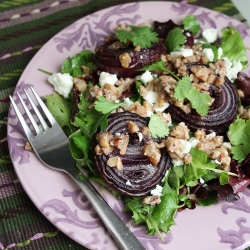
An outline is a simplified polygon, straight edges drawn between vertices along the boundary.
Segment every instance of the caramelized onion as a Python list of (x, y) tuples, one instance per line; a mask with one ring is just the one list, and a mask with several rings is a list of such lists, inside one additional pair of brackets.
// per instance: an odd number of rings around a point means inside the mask
[(201, 116), (194, 110), (191, 111), (191, 113), (187, 114), (177, 106), (171, 105), (168, 109), (169, 113), (171, 114), (172, 118), (178, 121), (183, 122), (192, 130), (194, 131), (198, 129), (203, 129), (207, 132), (212, 132), (221, 133), (225, 132), (230, 124), (234, 121), (237, 114), (238, 104), (238, 95), (234, 87), (230, 81), (226, 76), (225, 81), (223, 85), (219, 88), (214, 86), (210, 89), (211, 95), (215, 100), (206, 116)]
[[(97, 66), (100, 70), (108, 72), (112, 74), (117, 74), (118, 77), (133, 77), (138, 74), (135, 70), (140, 68), (146, 65), (150, 64), (158, 59), (161, 55), (166, 53), (166, 47), (161, 43), (156, 43), (152, 44), (151, 48), (145, 49), (140, 49), (139, 51), (135, 51), (135, 47), (131, 44), (127, 44), (121, 43), (117, 41), (112, 41), (107, 43), (96, 48), (95, 52), (95, 62)], [(122, 67), (119, 56), (123, 54), (127, 52), (131, 59), (128, 67), (126, 68)], [(117, 45), (113, 44), (117, 43)]]
[[(171, 159), (165, 148), (161, 150), (161, 157), (157, 166), (153, 166), (149, 159), (144, 154), (142, 150), (143, 147), (147, 142), (145, 138), (140, 141), (136, 134), (129, 133), (127, 123), (131, 121), (137, 124), (140, 129), (148, 125), (148, 118), (143, 118), (135, 114), (127, 112), (111, 114), (108, 119), (108, 125), (105, 131), (111, 132), (113, 134), (119, 133), (122, 134), (129, 134), (130, 137), (128, 146), (125, 155), (120, 155), (118, 151), (115, 150), (108, 155), (103, 154), (99, 155), (95, 154), (95, 164), (99, 174), (108, 185), (121, 194), (129, 196), (141, 196), (146, 195), (160, 183), (166, 173), (167, 169), (172, 166)], [(107, 162), (110, 157), (115, 157), (120, 156), (123, 165), (123, 169), (119, 170), (115, 167), (111, 167), (107, 166)]]

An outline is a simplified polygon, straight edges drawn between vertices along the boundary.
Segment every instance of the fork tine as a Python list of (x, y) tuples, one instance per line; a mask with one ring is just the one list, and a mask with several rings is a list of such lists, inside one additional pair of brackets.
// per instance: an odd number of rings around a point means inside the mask
[(47, 108), (46, 106), (42, 100), (38, 95), (32, 86), (29, 88), (31, 89), (39, 104), (43, 111), (50, 123), (52, 125), (56, 123), (57, 123), (57, 122), (50, 112)]
[(30, 121), (32, 125), (35, 130), (36, 134), (38, 134), (42, 131), (41, 130), (34, 119), (28, 108), (24, 102), (22, 98), (18, 92), (17, 93), (17, 94), (24, 109), (26, 113), (27, 114)]
[(36, 114), (44, 129), (44, 130), (48, 129), (48, 126), (41, 114), (40, 112), (34, 103), (29, 95), (25, 89), (24, 90), (24, 91), (32, 107)]
[(11, 96), (9, 96), (10, 100), (12, 104), (16, 114), (21, 124), (21, 126), (22, 126), (27, 137), (30, 138), (31, 134), (32, 136), (33, 134), (26, 122), (18, 108), (15, 102)]

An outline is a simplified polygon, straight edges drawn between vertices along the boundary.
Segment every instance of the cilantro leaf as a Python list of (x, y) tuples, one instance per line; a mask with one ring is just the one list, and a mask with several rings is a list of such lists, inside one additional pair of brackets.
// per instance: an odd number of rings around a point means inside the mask
[(228, 57), (229, 60), (233, 62), (234, 60), (236, 61), (240, 61), (243, 67), (243, 69), (247, 67), (248, 62), (246, 52), (245, 46), (242, 38), (240, 34), (235, 28), (231, 27), (226, 27), (225, 29), (221, 31), (222, 33), (221, 47), (223, 50), (223, 55), (224, 57)]
[(239, 161), (239, 162), (243, 161), (250, 152), (250, 120), (246, 120), (239, 118), (237, 118), (235, 122), (230, 125), (228, 135), (230, 141), (233, 145), (231, 150), (233, 155), (234, 159)]
[(175, 89), (174, 97), (178, 100), (183, 102), (185, 98), (189, 100), (191, 104), (193, 109), (195, 109), (199, 114), (203, 116), (206, 115), (209, 109), (210, 95), (206, 93), (202, 93), (194, 88), (191, 82), (189, 77), (186, 76), (181, 79), (178, 83), (177, 87)]
[(94, 106), (96, 110), (104, 114), (110, 113), (110, 112), (119, 107), (123, 105), (125, 103), (123, 102), (115, 103), (111, 102), (104, 97), (102, 96), (100, 96), (96, 102), (95, 100)]
[(159, 59), (152, 63), (153, 64), (147, 65), (139, 69), (136, 70), (139, 71), (147, 71), (145, 70), (152, 71), (162, 71), (167, 72), (173, 76), (175, 78), (179, 80), (180, 80), (172, 71), (165, 67), (161, 58), (159, 58)]
[(65, 59), (62, 65), (61, 70), (62, 73), (69, 73), (71, 76), (76, 77), (83, 74), (82, 66), (86, 66), (87, 67), (91, 70), (93, 70), (97, 69), (96, 65), (92, 62), (94, 55), (94, 53), (88, 50), (84, 50), (72, 57), (67, 57), (69, 58)]
[(162, 120), (161, 117), (156, 114), (152, 114), (154, 115), (151, 115), (150, 120), (148, 126), (151, 133), (154, 138), (162, 138), (166, 137), (169, 133), (169, 129), (167, 123)]
[(124, 30), (120, 29), (116, 31), (116, 35), (120, 42), (125, 42), (131, 41), (135, 47), (136, 46), (138, 45), (142, 48), (150, 48), (152, 43), (158, 42), (158, 36), (156, 32), (154, 32), (152, 27), (144, 26), (138, 26), (129, 25), (130, 29), (131, 30)]
[(200, 24), (198, 20), (195, 16), (191, 15), (189, 15), (185, 17), (183, 21), (185, 31), (186, 30), (192, 32), (193, 35), (195, 35), (199, 32), (200, 28)]
[(177, 27), (176, 27), (170, 31), (167, 36), (164, 42), (164, 43), (167, 48), (168, 53), (172, 52), (173, 51), (177, 51), (180, 47), (184, 45), (186, 41), (186, 37), (183, 33), (181, 28)]

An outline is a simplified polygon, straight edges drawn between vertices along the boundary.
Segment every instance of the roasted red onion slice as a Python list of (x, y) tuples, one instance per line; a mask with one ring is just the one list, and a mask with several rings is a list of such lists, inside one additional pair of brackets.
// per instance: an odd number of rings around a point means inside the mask
[[(140, 49), (139, 51), (135, 51), (135, 47), (131, 44), (127, 45), (116, 41), (112, 41), (107, 43), (96, 48), (95, 52), (95, 62), (97, 66), (100, 70), (108, 72), (112, 74), (116, 74), (120, 77), (133, 77), (138, 74), (135, 70), (151, 63), (157, 60), (161, 55), (166, 53), (166, 47), (161, 43), (156, 43), (152, 44), (151, 48), (147, 49)], [(127, 68), (122, 67), (119, 57), (122, 53), (127, 53), (130, 57), (131, 61)], [(113, 44), (117, 43), (117, 45)]]
[[(144, 137), (140, 142), (136, 134), (130, 134), (127, 127), (127, 123), (131, 121), (137, 124), (141, 128), (148, 125), (148, 118), (143, 118), (133, 113), (125, 112), (123, 113), (118, 113), (110, 115), (108, 119), (108, 125), (105, 131), (111, 132), (113, 134), (119, 133), (122, 134), (129, 134), (130, 137), (128, 146), (125, 155), (120, 155), (118, 151), (115, 150), (108, 155), (103, 154), (99, 155), (95, 154), (95, 164), (100, 176), (108, 185), (121, 194), (129, 196), (141, 196), (149, 194), (151, 190), (155, 188), (157, 184), (161, 182), (166, 173), (167, 169), (172, 166), (171, 159), (165, 148), (161, 150), (161, 157), (157, 166), (153, 166), (149, 159), (144, 154), (142, 150), (143, 146), (147, 142)], [(123, 169), (119, 170), (115, 167), (111, 167), (107, 166), (107, 162), (110, 157), (114, 157), (118, 155), (121, 159), (123, 164)]]
[(215, 98), (215, 100), (206, 116), (201, 116), (193, 109), (191, 113), (187, 114), (182, 110), (178, 107), (171, 105), (168, 109), (169, 113), (171, 114), (172, 118), (178, 121), (183, 122), (192, 130), (194, 131), (198, 129), (203, 129), (207, 132), (212, 132), (221, 133), (225, 132), (230, 124), (234, 121), (237, 114), (238, 104), (238, 95), (235, 88), (227, 77), (225, 77), (225, 81), (221, 88), (216, 89), (214, 86), (210, 94)]

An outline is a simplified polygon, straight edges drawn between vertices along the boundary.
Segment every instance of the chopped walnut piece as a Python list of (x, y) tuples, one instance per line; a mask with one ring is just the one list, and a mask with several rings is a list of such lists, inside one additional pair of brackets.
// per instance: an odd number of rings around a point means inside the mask
[(183, 153), (182, 150), (183, 146), (182, 139), (178, 139), (170, 136), (166, 138), (165, 141), (166, 148), (172, 159), (173, 158), (175, 160), (180, 160), (184, 161), (185, 164), (187, 164), (191, 163), (192, 159), (191, 155), (188, 153)]
[(96, 138), (101, 147), (106, 148), (108, 148), (110, 146), (110, 142), (113, 138), (114, 137), (112, 133), (108, 132), (102, 132), (98, 134), (97, 133)]
[(110, 157), (107, 162), (107, 165), (111, 167), (117, 167), (118, 170), (122, 170), (123, 169), (123, 165), (120, 157), (116, 156), (117, 157)]
[(130, 133), (135, 133), (139, 132), (139, 128), (137, 124), (131, 121), (129, 121), (128, 124), (128, 129)]
[(148, 158), (154, 166), (157, 166), (158, 162), (159, 163), (161, 156), (160, 150), (157, 148), (156, 143), (152, 142), (154, 141), (149, 141), (148, 143), (144, 145), (143, 149), (144, 155), (148, 157)]
[(131, 59), (130, 55), (126, 52), (124, 54), (123, 52), (120, 56), (119, 54), (119, 59), (121, 64), (123, 68), (128, 68), (130, 63), (131, 63)]
[(134, 49), (137, 53), (138, 52), (142, 49), (141, 48), (138, 44), (137, 47), (136, 45)]
[(209, 74), (210, 73), (208, 68), (204, 66), (194, 66), (190, 68), (192, 69), (191, 70), (197, 78), (205, 82), (206, 81), (207, 81)]
[(125, 135), (123, 134), (119, 136), (116, 136), (111, 143), (111, 145), (113, 145), (117, 147), (120, 151), (120, 154), (123, 155), (127, 152), (126, 151), (129, 141), (129, 135)]
[(160, 196), (148, 196), (142, 199), (142, 204), (148, 204), (154, 206), (157, 204), (158, 204), (162, 201), (161, 200)]
[(86, 81), (82, 79), (75, 77), (77, 78), (73, 78), (73, 82), (75, 85), (75, 87), (78, 91), (83, 92), (86, 90), (87, 86)]
[(136, 101), (136, 102), (133, 103), (129, 109), (129, 112), (138, 114), (139, 116), (143, 117), (147, 117), (147, 111), (140, 103)]
[(95, 85), (91, 88), (90, 88), (89, 92), (91, 96), (96, 98), (97, 99), (101, 96), (103, 96), (103, 92), (101, 88), (96, 85)]
[(152, 136), (150, 131), (148, 127), (147, 128), (146, 126), (142, 128), (142, 135), (147, 139), (145, 140), (150, 140)]
[(185, 140), (189, 139), (189, 131), (190, 131), (187, 126), (186, 126), (184, 122), (180, 122), (177, 126), (176, 125), (172, 131), (171, 131), (170, 135), (176, 138), (181, 139), (187, 139)]
[(30, 143), (28, 142), (26, 142), (25, 146), (25, 150), (27, 150), (31, 152), (35, 152), (34, 151)]

